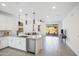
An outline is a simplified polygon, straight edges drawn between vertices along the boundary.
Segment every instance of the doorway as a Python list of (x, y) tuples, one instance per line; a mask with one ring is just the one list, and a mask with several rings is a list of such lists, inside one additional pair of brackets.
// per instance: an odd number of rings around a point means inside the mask
[(59, 29), (58, 28), (58, 24), (48, 24), (47, 27), (47, 35), (58, 36)]

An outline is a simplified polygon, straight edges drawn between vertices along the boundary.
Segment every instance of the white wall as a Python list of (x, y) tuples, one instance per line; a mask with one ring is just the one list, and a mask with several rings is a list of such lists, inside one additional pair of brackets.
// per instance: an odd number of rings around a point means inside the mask
[(18, 27), (17, 28), (18, 22), (17, 24), (18, 19), (17, 21), (16, 17), (9, 16), (1, 15), (0, 13), (0, 30), (11, 30), (13, 33), (18, 30), (17, 29)]
[(79, 5), (75, 7), (68, 15), (63, 21), (63, 27), (66, 31), (67, 35), (67, 43), (74, 52), (78, 55), (79, 55)]

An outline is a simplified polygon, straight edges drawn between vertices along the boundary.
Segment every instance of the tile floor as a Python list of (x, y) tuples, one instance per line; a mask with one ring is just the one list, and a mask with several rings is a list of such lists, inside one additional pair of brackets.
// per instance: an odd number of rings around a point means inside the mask
[[(44, 41), (42, 42), (44, 43), (43, 46), (43, 50), (40, 51), (37, 56), (76, 56), (76, 54), (64, 43), (60, 41), (58, 37), (48, 36), (46, 36)], [(34, 56), (34, 54), (29, 53), (15, 49), (10, 48), (7, 48), (0, 50), (0, 56)]]

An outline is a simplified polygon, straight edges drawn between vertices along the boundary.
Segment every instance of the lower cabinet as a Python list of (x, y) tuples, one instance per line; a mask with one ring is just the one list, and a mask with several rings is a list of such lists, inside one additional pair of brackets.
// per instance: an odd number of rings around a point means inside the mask
[(7, 37), (1, 37), (0, 40), (0, 49), (4, 48), (8, 46), (8, 41)]
[(14, 47), (15, 45), (14, 41), (14, 37), (9, 37), (8, 42), (8, 46), (10, 47)]
[(26, 38), (18, 37), (9, 37), (9, 47), (11, 47), (25, 51), (26, 51)]
[(26, 51), (26, 38), (18, 37), (14, 39), (16, 41), (15, 46), (15, 48)]
[(26, 46), (26, 38), (20, 37), (0, 37), (0, 49), (4, 48), (9, 46), (10, 47), (18, 49), (25, 51), (27, 51)]

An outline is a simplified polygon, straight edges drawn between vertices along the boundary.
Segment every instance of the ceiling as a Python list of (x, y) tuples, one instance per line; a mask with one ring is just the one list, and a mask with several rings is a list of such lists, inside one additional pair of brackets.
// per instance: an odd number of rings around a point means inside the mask
[[(11, 14), (15, 16), (18, 16), (20, 14), (23, 19), (26, 19), (24, 18), (26, 13), (27, 13), (29, 18), (30, 18), (34, 15), (31, 14), (34, 12), (36, 12), (36, 18), (37, 20), (40, 19), (44, 20), (48, 22), (57, 21), (63, 20), (64, 18), (65, 17), (66, 17), (71, 10), (79, 3), (77, 2), (6, 2), (4, 3), (8, 6), (4, 7), (0, 5), (0, 11), (4, 11)], [(22, 9), (23, 11), (24, 12), (19, 12), (19, 9)], [(51, 7), (53, 6), (57, 7), (54, 9)], [(2, 3), (1, 1), (0, 4)]]

